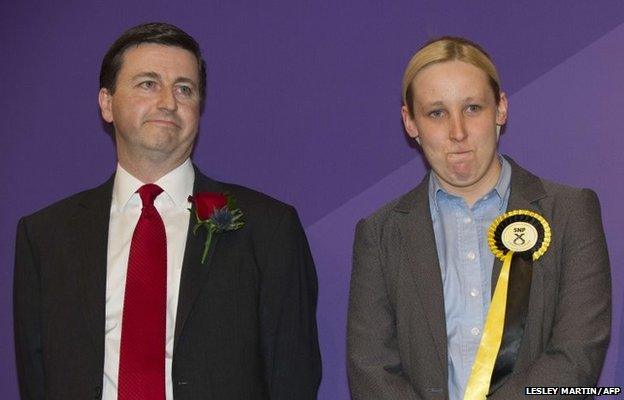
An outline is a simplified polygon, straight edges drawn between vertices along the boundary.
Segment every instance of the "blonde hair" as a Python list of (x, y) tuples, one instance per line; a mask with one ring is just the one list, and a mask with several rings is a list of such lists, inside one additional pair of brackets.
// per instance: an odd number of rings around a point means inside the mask
[(493, 90), (497, 105), (500, 99), (500, 80), (496, 68), (488, 54), (477, 44), (469, 40), (458, 37), (445, 36), (427, 43), (412, 57), (408, 64), (403, 77), (402, 90), (402, 99), (403, 103), (407, 108), (411, 117), (414, 118), (413, 101), (413, 89), (412, 84), (417, 74), (426, 67), (435, 63), (457, 60), (468, 63), (480, 69), (487, 74), (490, 86)]

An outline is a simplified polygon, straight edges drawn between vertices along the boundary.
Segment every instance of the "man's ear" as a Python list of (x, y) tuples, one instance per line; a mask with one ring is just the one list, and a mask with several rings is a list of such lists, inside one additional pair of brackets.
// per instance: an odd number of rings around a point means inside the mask
[(500, 99), (499, 102), (497, 106), (496, 119), (496, 124), (500, 126), (504, 125), (506, 123), (508, 110), (508, 101), (505, 93), (501, 91), (500, 95)]
[(102, 117), (106, 122), (111, 123), (113, 122), (112, 101), (112, 95), (107, 88), (101, 88), (98, 95), (98, 100)]
[(410, 115), (409, 111), (404, 104), (401, 108), (401, 113), (404, 127), (409, 136), (414, 139), (420, 144), (419, 132), (413, 120)]

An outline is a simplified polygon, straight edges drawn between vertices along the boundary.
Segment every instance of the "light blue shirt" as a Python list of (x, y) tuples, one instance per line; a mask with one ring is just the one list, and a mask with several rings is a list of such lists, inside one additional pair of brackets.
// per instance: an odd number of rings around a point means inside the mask
[(480, 341), (491, 297), (491, 280), (494, 257), (487, 244), (487, 232), (492, 221), (506, 211), (510, 190), (511, 168), (507, 160), (499, 156), (502, 168), (498, 181), (494, 188), (469, 208), (462, 198), (445, 192), (434, 173), (429, 174), (429, 200), (437, 250), (442, 276), (447, 334), (448, 358), (448, 383), (450, 400), (461, 400), (463, 396)]

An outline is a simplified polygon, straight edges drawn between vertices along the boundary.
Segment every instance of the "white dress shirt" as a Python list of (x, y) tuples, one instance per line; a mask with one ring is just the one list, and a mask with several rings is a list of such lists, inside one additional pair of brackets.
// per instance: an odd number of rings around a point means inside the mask
[[(113, 189), (110, 214), (108, 243), (105, 324), (105, 352), (103, 386), (103, 400), (117, 400), (117, 392), (122, 319), (127, 267), (132, 236), (141, 212), (142, 203), (137, 190), (144, 184), (127, 172), (118, 163)], [(155, 200), (154, 204), (164, 222), (167, 241), (167, 297), (166, 320), (165, 374), (166, 384), (166, 400), (173, 400), (173, 393), (171, 373), (175, 324), (180, 280), (189, 222), (189, 210), (190, 204), (186, 199), (192, 194), (194, 179), (194, 168), (188, 158), (184, 163), (155, 182), (163, 191)]]

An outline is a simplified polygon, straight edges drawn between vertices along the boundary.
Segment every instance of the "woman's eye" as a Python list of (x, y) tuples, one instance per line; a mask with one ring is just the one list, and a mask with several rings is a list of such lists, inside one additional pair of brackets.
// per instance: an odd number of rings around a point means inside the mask
[(469, 105), (467, 108), (467, 111), (473, 113), (479, 111), (481, 108), (481, 106), (474, 104), (473, 105)]

